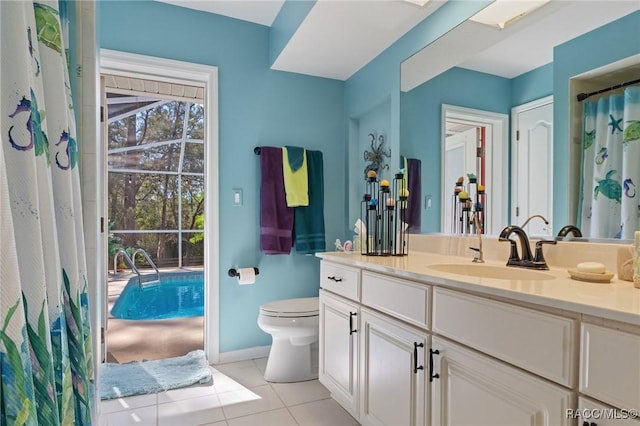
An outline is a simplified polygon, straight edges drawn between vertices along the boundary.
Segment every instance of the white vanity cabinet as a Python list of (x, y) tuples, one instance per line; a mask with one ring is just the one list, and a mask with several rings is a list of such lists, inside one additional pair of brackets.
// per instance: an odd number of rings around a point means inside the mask
[(427, 370), (426, 364), (429, 347), (429, 337), (426, 333), (367, 308), (362, 308), (361, 313), (360, 344), (361, 359), (360, 364), (360, 423), (364, 425), (392, 425), (421, 426), (427, 424), (429, 394), (425, 378)]
[(573, 395), (570, 391), (483, 355), (437, 337), (433, 337), (432, 344), (433, 371), (428, 373), (432, 380), (432, 425), (466, 425), (487, 426), (491, 425), (556, 426), (573, 424), (573, 420), (566, 418), (566, 409), (572, 406)]
[(432, 285), (428, 276), (416, 275), (413, 281), (403, 271), (405, 263), (399, 263), (397, 276), (385, 261), (375, 259), (362, 261), (362, 269), (323, 259), (320, 298), (320, 380), (330, 390), (333, 397), (363, 425), (488, 426), (500, 425), (640, 426), (640, 419), (634, 418), (640, 410), (640, 326), (585, 315), (581, 310), (569, 311), (485, 294), (481, 285), (474, 291), (450, 287), (447, 282)]
[(346, 299), (336, 296), (324, 290), (320, 290), (319, 317), (320, 324), (319, 335), (319, 381), (330, 391), (333, 398), (355, 418), (359, 418), (358, 407), (359, 402), (358, 365), (358, 333), (360, 321), (360, 310), (359, 305)]
[[(583, 323), (581, 329), (580, 380), (579, 388), (581, 393), (599, 400), (614, 407), (619, 411), (632, 411), (640, 414), (640, 335), (588, 323)], [(599, 426), (601, 422), (593, 421)]]

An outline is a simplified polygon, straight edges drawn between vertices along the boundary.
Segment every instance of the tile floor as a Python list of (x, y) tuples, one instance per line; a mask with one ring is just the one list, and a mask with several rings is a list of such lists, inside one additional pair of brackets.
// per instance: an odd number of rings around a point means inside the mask
[(358, 426), (357, 421), (352, 417), (329, 396), (329, 392), (316, 380), (304, 382), (283, 384), (265, 382), (263, 375), (267, 358), (218, 365), (212, 367), (213, 379), (210, 383), (172, 390), (156, 394), (143, 395), (101, 402), (99, 425), (104, 426), (264, 426), (308, 425), (313, 426)]

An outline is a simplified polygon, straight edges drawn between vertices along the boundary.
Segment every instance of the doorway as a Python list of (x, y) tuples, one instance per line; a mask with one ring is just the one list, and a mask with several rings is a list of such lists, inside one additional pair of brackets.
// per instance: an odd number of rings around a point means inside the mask
[[(103, 205), (108, 206), (108, 179), (120, 187), (122, 197), (126, 198), (147, 185), (145, 193), (136, 199), (155, 198), (159, 217), (143, 219), (157, 223), (152, 232), (136, 231), (139, 226), (131, 221), (141, 221), (132, 208), (136, 201), (123, 200), (124, 211), (104, 211), (105, 226), (120, 224), (119, 234), (125, 253), (128, 247), (141, 246), (159, 262), (159, 266), (192, 267), (199, 262), (203, 273), (203, 346), (210, 363), (217, 362), (219, 357), (218, 334), (218, 195), (217, 68), (101, 49), (101, 74), (120, 81), (122, 86), (106, 89), (103, 98), (103, 115), (105, 123), (120, 120), (120, 127), (129, 120), (129, 127), (120, 132), (138, 132), (137, 143), (124, 142), (123, 146), (109, 148), (103, 142), (101, 153), (103, 164), (108, 164), (111, 173), (103, 178)], [(140, 134), (147, 131), (151, 121), (160, 119), (164, 114), (178, 118), (172, 136), (148, 138), (146, 146), (141, 141)], [(105, 286), (101, 291), (105, 294), (109, 266), (105, 264), (103, 273)], [(106, 325), (108, 314), (106, 303), (102, 308), (102, 323)], [(108, 341), (103, 346), (103, 356), (108, 352)], [(103, 133), (103, 140), (107, 142), (112, 135)], [(108, 247), (108, 237), (105, 232), (104, 247)], [(116, 222), (107, 218), (119, 215)], [(181, 222), (190, 222), (187, 230)]]
[(441, 203), (442, 207), (441, 230), (445, 233), (451, 233), (454, 228), (453, 212), (454, 208), (454, 191), (459, 176), (464, 178), (465, 191), (469, 193), (469, 187), (474, 189), (470, 192), (477, 191), (477, 187), (469, 183), (468, 174), (474, 173), (485, 188), (485, 193), (479, 200), (473, 199), (474, 204), (479, 201), (483, 204), (482, 218), (484, 234), (497, 235), (507, 222), (507, 191), (508, 186), (506, 158), (507, 158), (508, 116), (503, 114), (443, 104), (442, 109), (442, 196)]

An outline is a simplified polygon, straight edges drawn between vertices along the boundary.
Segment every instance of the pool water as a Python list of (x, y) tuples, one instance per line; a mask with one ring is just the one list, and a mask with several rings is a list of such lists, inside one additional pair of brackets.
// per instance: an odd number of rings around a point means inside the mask
[[(202, 272), (179, 272), (175, 273), (161, 273), (159, 284), (147, 284), (139, 285), (137, 276), (130, 279), (111, 310), (111, 314), (114, 318), (133, 320), (150, 320), (202, 316), (204, 312), (204, 281)], [(147, 276), (143, 277), (148, 281)]]

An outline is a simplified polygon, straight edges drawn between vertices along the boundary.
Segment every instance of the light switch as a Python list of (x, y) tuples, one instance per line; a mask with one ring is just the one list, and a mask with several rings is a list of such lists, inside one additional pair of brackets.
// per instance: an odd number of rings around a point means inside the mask
[(233, 196), (233, 206), (242, 206), (242, 190), (237, 188), (233, 189), (232, 188)]

